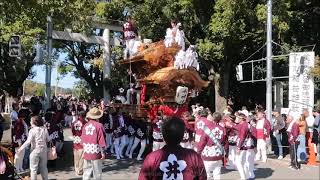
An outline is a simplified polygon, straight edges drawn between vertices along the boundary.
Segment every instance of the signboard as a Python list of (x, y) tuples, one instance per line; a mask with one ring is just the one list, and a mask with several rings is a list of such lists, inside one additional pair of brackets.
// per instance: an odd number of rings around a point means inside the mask
[(313, 77), (309, 73), (311, 68), (314, 67), (315, 57), (315, 52), (299, 52), (297, 53), (290, 53), (289, 60), (289, 107), (290, 111), (294, 114), (301, 114), (303, 109), (304, 108), (308, 108), (311, 113), (314, 103), (314, 86)]
[(290, 111), (290, 109), (288, 108), (281, 108), (281, 114), (283, 114), (288, 115)]

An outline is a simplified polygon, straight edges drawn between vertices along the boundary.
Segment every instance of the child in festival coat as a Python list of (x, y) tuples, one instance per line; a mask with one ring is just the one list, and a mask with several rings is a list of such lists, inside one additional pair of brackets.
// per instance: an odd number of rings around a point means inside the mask
[(76, 175), (82, 175), (83, 173), (83, 147), (81, 143), (81, 140), (82, 130), (87, 121), (85, 119), (86, 113), (83, 111), (79, 113), (79, 115), (78, 119), (73, 122), (72, 121), (71, 127), (73, 138), (73, 145), (74, 163)]

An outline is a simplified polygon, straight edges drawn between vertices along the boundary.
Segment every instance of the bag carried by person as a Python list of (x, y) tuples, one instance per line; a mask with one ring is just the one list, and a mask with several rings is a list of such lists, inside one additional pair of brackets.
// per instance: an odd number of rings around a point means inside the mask
[(53, 160), (57, 159), (57, 155), (56, 148), (51, 141), (48, 149), (48, 160)]

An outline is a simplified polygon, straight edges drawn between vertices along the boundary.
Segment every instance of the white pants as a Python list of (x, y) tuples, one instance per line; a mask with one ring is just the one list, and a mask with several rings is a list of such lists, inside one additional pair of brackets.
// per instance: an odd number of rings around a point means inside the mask
[(257, 153), (255, 159), (256, 160), (262, 160), (264, 162), (268, 161), (267, 160), (267, 144), (265, 140), (261, 139), (257, 139)]
[(254, 158), (255, 154), (253, 149), (248, 149), (250, 150), (241, 150), (239, 155), (236, 155), (236, 164), (239, 174), (240, 174), (240, 178), (243, 180), (256, 177), (255, 176), (254, 173)]
[(129, 39), (131, 40), (127, 40), (125, 41), (126, 47), (124, 51), (124, 59), (127, 59), (128, 57), (128, 53), (130, 58), (133, 54), (133, 50), (135, 42), (135, 39)]
[(17, 151), (19, 148), (18, 146), (16, 149), (15, 147), (16, 155), (15, 153), (14, 163), (16, 170), (19, 172), (23, 171), (23, 162), (25, 151), (25, 149), (21, 150), (19, 154), (18, 155)]
[(39, 169), (41, 176), (43, 180), (48, 180), (48, 176), (47, 161), (47, 151), (48, 150), (44, 149), (43, 150), (39, 152), (38, 150), (33, 150), (30, 155), (30, 179), (32, 180), (36, 180), (37, 178), (37, 173), (38, 169)]
[(130, 152), (134, 142), (135, 138), (135, 136), (132, 136), (128, 137), (128, 143), (126, 151), (125, 155), (126, 153), (126, 156), (130, 156)]
[(99, 158), (98, 160), (84, 160), (83, 175), (83, 180), (89, 180), (91, 176), (92, 172), (93, 174), (93, 179), (96, 180), (101, 180), (102, 176), (102, 162)]
[(165, 144), (165, 142), (158, 142), (154, 141), (153, 144), (152, 150), (155, 151), (161, 149)]
[(207, 173), (207, 178), (210, 179), (220, 180), (221, 169), (222, 165), (222, 160), (218, 160), (220, 161), (204, 161), (204, 165)]
[(127, 136), (126, 138), (127, 135), (124, 135), (118, 138), (115, 138), (114, 143), (115, 151), (117, 158), (118, 159), (123, 158), (123, 157), (122, 153), (124, 148), (126, 144), (126, 140)]
[(236, 165), (236, 146), (229, 146), (228, 159), (228, 164), (227, 162), (229, 169), (235, 169)]
[(107, 145), (106, 149), (110, 148), (111, 153), (114, 153), (113, 146), (112, 137), (112, 133), (106, 133), (106, 145)]
[(130, 151), (129, 157), (132, 158), (132, 155), (134, 151), (140, 142), (141, 144), (141, 145), (138, 156), (137, 155), (137, 159), (139, 159), (140, 160), (143, 153), (145, 149), (146, 145), (146, 139), (144, 139), (140, 140), (139, 138), (135, 137), (134, 142)]

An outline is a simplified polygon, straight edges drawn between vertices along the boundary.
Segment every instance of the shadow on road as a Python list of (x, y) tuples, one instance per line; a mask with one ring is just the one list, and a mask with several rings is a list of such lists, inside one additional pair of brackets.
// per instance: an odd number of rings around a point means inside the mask
[(255, 174), (256, 178), (264, 178), (262, 179), (266, 178), (271, 177), (274, 171), (275, 170), (273, 170), (270, 168), (257, 168), (257, 171), (256, 169)]

